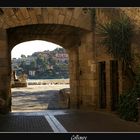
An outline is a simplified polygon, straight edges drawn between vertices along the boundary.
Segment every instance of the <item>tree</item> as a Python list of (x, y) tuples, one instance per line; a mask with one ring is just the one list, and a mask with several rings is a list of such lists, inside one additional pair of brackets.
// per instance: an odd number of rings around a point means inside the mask
[(132, 60), (133, 60), (131, 52), (131, 44), (133, 33), (133, 26), (131, 22), (127, 16), (123, 15), (121, 15), (120, 18), (116, 18), (115, 20), (112, 20), (103, 24), (99, 23), (97, 23), (96, 34), (100, 36), (98, 37), (101, 37), (100, 41), (98, 43), (101, 45), (106, 47), (107, 48), (107, 52), (112, 55), (115, 59), (117, 59), (122, 62), (123, 66), (124, 66), (124, 70), (128, 77), (132, 80), (134, 80), (135, 74), (132, 68)]
[(27, 57), (23, 54), (22, 53), (21, 58), (25, 58)]
[(127, 16), (123, 15), (121, 15), (121, 17), (103, 24), (99, 23), (97, 24), (97, 28), (96, 32), (99, 37), (101, 37), (99, 42), (98, 43), (102, 46), (106, 47), (108, 53), (110, 54), (116, 59), (122, 62), (123, 69), (125, 73), (130, 80), (132, 84), (132, 88), (123, 92), (123, 93), (119, 95), (118, 105), (118, 112), (121, 118), (132, 121), (137, 121), (138, 116), (137, 99), (140, 95), (139, 90), (140, 92), (140, 77), (138, 73), (134, 72), (133, 67), (133, 58), (131, 48), (133, 33), (133, 26), (130, 20)]
[(41, 55), (37, 56), (37, 60), (36, 58), (37, 65), (42, 65), (44, 60), (43, 56)]
[(36, 62), (34, 61), (32, 61), (30, 65), (30, 69), (33, 70), (36, 68)]

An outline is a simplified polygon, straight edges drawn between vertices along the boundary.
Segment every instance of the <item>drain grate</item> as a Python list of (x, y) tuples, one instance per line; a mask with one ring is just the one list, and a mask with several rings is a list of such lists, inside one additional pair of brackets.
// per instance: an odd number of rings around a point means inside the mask
[(53, 132), (53, 131), (44, 116), (28, 116), (18, 115), (14, 116), (10, 115), (2, 115), (4, 116), (0, 116), (0, 132)]

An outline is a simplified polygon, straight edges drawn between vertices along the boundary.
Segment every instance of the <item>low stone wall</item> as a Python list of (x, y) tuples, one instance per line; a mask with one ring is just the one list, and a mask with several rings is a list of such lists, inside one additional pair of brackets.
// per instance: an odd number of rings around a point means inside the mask
[(20, 76), (16, 76), (15, 72), (13, 71), (11, 83), (11, 88), (20, 87), (27, 87), (27, 75), (25, 74), (21, 74)]
[(11, 85), (12, 88), (19, 87), (27, 87), (27, 83), (19, 82), (13, 82), (15, 83)]
[(64, 84), (69, 84), (69, 79), (53, 79), (49, 80), (27, 80), (27, 84), (30, 85), (51, 85)]

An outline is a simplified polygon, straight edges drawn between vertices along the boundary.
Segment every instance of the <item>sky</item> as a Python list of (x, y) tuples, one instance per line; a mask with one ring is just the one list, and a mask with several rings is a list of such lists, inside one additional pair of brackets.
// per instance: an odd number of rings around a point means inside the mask
[(30, 41), (21, 43), (17, 45), (12, 49), (11, 53), (11, 57), (14, 58), (20, 58), (22, 54), (26, 55), (24, 56), (31, 55), (35, 52), (39, 52), (43, 51), (48, 50), (52, 51), (53, 50), (56, 48), (60, 48), (61, 46), (55, 44), (50, 42), (38, 40), (34, 40), (36, 41)]

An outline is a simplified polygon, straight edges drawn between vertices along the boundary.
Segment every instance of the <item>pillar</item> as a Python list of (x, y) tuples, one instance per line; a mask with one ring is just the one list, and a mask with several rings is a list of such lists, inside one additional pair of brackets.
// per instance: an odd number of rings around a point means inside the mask
[(10, 58), (9, 53), (7, 41), (7, 35), (6, 30), (2, 29), (0, 29), (0, 98), (2, 102), (3, 100), (3, 104), (1, 104), (0, 109), (0, 113), (5, 113), (9, 112), (11, 105), (10, 91), (10, 87), (11, 71)]

